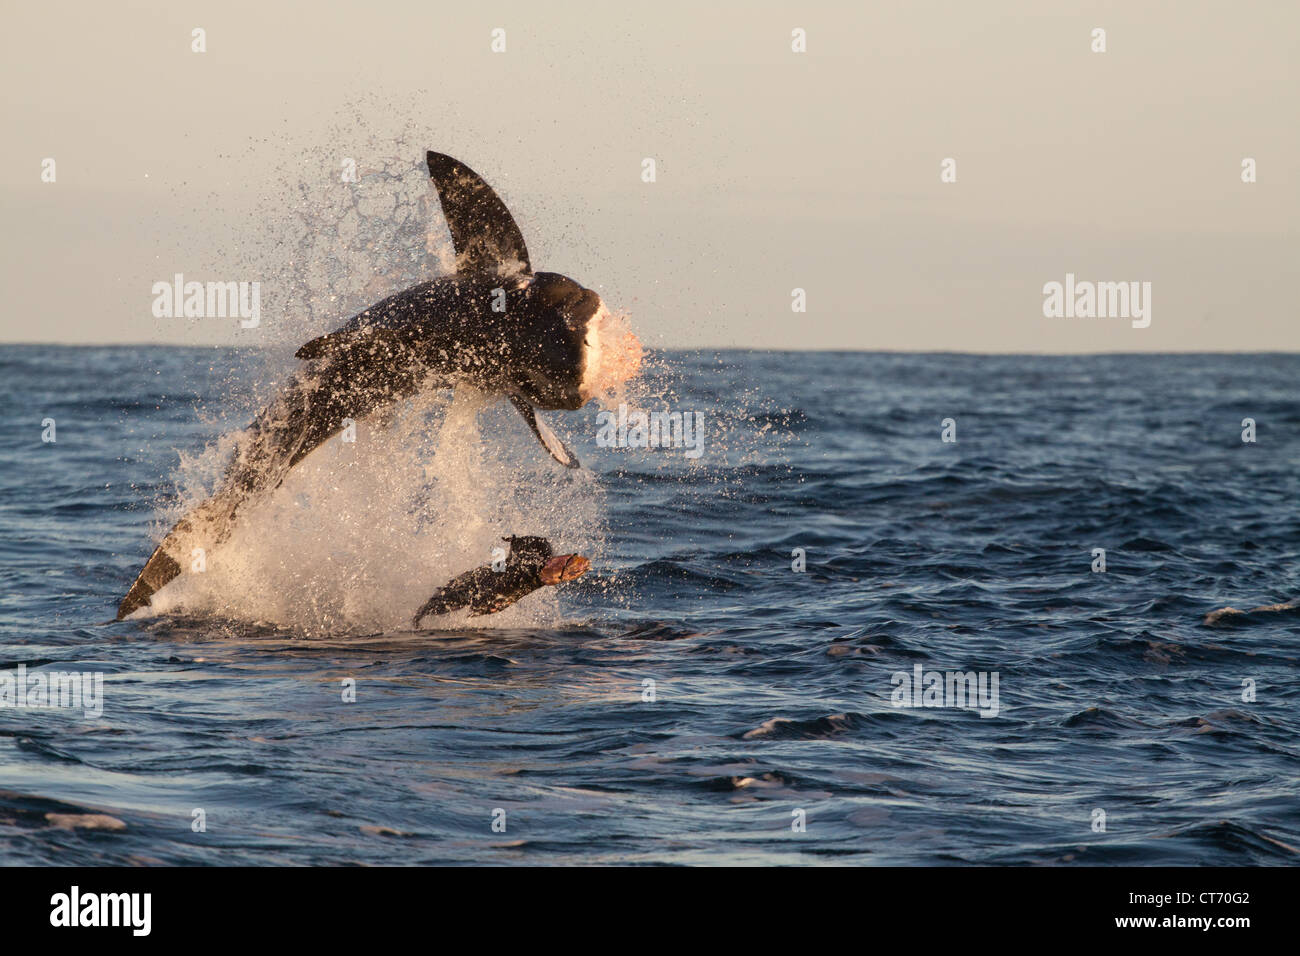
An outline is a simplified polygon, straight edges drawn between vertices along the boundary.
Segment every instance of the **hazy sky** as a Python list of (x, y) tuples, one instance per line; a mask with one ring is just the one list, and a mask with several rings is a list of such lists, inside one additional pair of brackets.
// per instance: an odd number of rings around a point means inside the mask
[[(237, 319), (155, 319), (151, 285), (180, 271), (190, 280), (267, 281), (250, 250), (273, 249), (287, 225), (268, 193), (291, 203), (339, 177), (339, 163), (405, 132), (413, 165), (429, 147), (466, 161), (503, 194), (525, 233), (535, 268), (563, 272), (596, 289), (654, 345), (1002, 351), (1297, 350), (1300, 196), (1300, 5), (1288, 2), (788, 3), (562, 3), (222, 3), (9, 3), (0, 37), (4, 302), (0, 339), (12, 341), (209, 343), (306, 340), (322, 320), (267, 312), (260, 330), (239, 330)], [(1151, 282), (1151, 325), (1137, 330), (1124, 318), (1044, 318), (1042, 286), (1070, 272), (1082, 280)], [(793, 28), (807, 30), (807, 53), (791, 52)], [(941, 161), (955, 158), (957, 182), (940, 182)], [(206, 30), (207, 53), (191, 53), (193, 28)], [(791, 312), (793, 288), (806, 289), (807, 313)], [(657, 182), (642, 182), (642, 158), (656, 159)], [(1258, 182), (1242, 183), (1243, 158), (1256, 160)], [(490, 50), (495, 27), (506, 29), (506, 53)], [(41, 182), (43, 159), (56, 160), (56, 182)], [(1091, 52), (1095, 27), (1105, 28), (1106, 53)]]

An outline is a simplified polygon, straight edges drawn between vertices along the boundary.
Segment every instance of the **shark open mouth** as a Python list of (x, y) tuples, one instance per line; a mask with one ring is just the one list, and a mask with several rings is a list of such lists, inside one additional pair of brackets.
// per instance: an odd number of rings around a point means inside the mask
[(604, 406), (610, 403), (624, 384), (638, 374), (643, 360), (643, 345), (629, 327), (626, 316), (610, 312), (603, 303), (587, 324), (585, 359), (579, 394), (585, 403), (596, 397)]

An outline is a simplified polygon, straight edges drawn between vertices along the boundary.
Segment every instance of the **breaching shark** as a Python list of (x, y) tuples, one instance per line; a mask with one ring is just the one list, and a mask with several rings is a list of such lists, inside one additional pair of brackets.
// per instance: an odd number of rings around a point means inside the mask
[(195, 548), (212, 548), (227, 538), (239, 508), (251, 499), (276, 489), (295, 465), (345, 427), (345, 419), (356, 421), (425, 389), (465, 385), (510, 399), (549, 454), (565, 467), (578, 468), (577, 458), (543, 421), (537, 410), (576, 410), (637, 374), (642, 346), (593, 291), (559, 273), (533, 272), (524, 239), (506, 206), (478, 174), (451, 157), (430, 151), (425, 157), (457, 255), (455, 273), (418, 284), (374, 304), (335, 331), (309, 341), (295, 352), (306, 364), (242, 435), (215, 494), (182, 517), (153, 553), (118, 608), (118, 620), (149, 604), (153, 594), (180, 574)]

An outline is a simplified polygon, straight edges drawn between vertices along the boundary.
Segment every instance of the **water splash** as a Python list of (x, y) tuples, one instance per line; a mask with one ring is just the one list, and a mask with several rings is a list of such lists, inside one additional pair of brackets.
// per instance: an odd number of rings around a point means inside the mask
[[(154, 596), (155, 613), (199, 613), (293, 628), (309, 636), (386, 632), (409, 628), (412, 614), (434, 589), (461, 572), (490, 561), (492, 551), (510, 533), (548, 536), (559, 549), (580, 551), (598, 560), (605, 543), (603, 494), (592, 472), (560, 470), (537, 454), (534, 443), (504, 404), (469, 388), (453, 392), (435, 390), (358, 425), (354, 443), (335, 436), (293, 469), (279, 488), (244, 507), (229, 538), (207, 555), (205, 571), (185, 574)], [(546, 590), (497, 615), (473, 620), (476, 627), (554, 626), (564, 619), (556, 595)], [(197, 504), (224, 463), (224, 440), (184, 466), (191, 491), (178, 510)], [(463, 615), (425, 622), (432, 627), (464, 625)], [(484, 441), (485, 429), (499, 440)]]
[[(560, 550), (580, 551), (599, 563), (605, 536), (604, 495), (591, 471), (562, 471), (537, 454), (536, 444), (509, 405), (463, 387), (454, 392), (433, 389), (357, 423), (355, 443), (336, 436), (293, 468), (279, 487), (241, 505), (232, 533), (205, 555), (205, 571), (185, 573), (153, 597), (154, 612), (180, 611), (267, 623), (315, 635), (402, 629), (431, 592), (456, 574), (487, 562), (502, 537), (513, 534), (545, 535)], [(339, 129), (327, 141), (354, 143), (355, 182), (340, 176), (333, 146), (281, 158), (282, 167), (237, 246), (246, 273), (259, 277), (267, 290), (256, 369), (228, 382), (229, 404), (248, 417), (274, 396), (296, 364), (290, 351), (391, 293), (454, 269), (454, 251), (425, 167), (422, 137), (409, 130), (392, 138)], [(183, 456), (174, 478), (180, 499), (160, 502), (159, 540), (173, 522), (217, 491), (227, 463), (249, 433), (225, 423), (223, 436), (198, 455)], [(641, 366), (641, 348), (624, 313), (605, 313), (593, 328), (597, 348), (586, 372), (592, 396), (608, 401)], [(561, 604), (548, 588), (498, 615), (474, 620), (475, 626), (517, 626), (558, 621)], [(198, 410), (213, 422), (227, 418), (231, 408)]]

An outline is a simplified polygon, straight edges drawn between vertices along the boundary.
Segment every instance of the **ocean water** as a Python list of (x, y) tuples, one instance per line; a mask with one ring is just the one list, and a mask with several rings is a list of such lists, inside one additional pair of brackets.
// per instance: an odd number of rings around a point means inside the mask
[[(1282, 609), (1203, 623), (1213, 609), (1274, 604), (1300, 596), (1300, 355), (987, 357), (938, 354), (660, 353), (645, 395), (705, 417), (703, 454), (596, 447), (596, 408), (548, 416), (588, 467), (569, 474), (548, 463), (509, 414), (478, 405), (407, 409), (363, 433), (364, 459), (332, 442), (219, 552), (206, 575), (187, 575), (159, 596), (161, 613), (111, 624), (116, 605), (168, 522), (211, 481), (230, 432), (244, 424), (275, 380), (264, 358), (221, 349), (0, 347), (0, 673), (100, 672), (103, 711), (0, 706), (0, 861), (9, 864), (649, 864), (1295, 864), (1299, 859), (1300, 614)], [(589, 576), (490, 618), (417, 633), (401, 622), (449, 575), (484, 561), (489, 540), (509, 531), (543, 534), (594, 559)], [(896, 706), (897, 681), (917, 669), (997, 675), (996, 707)], [(1243, 418), (1256, 421), (1257, 442), (1242, 442)], [(940, 440), (950, 417), (957, 441)]]

